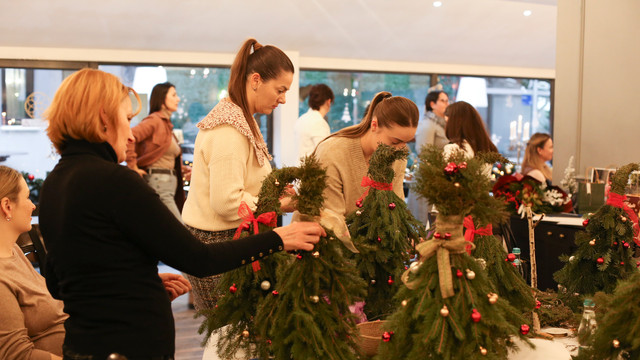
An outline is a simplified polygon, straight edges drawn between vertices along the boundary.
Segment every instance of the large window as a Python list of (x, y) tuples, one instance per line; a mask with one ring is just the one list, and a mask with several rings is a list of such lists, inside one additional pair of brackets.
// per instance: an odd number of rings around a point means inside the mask
[[(311, 85), (322, 83), (328, 85), (334, 93), (335, 101), (326, 117), (332, 133), (345, 127), (359, 123), (364, 116), (365, 110), (376, 93), (383, 91), (391, 92), (395, 96), (407, 97), (416, 103), (422, 113), (424, 101), (431, 79), (430, 75), (422, 74), (408, 74), (364, 72), (326, 71), (301, 70), (300, 75), (300, 87), (301, 91), (300, 114), (304, 114), (309, 108), (307, 100), (308, 92)], [(409, 161), (411, 165), (415, 160), (415, 153)], [(409, 147), (415, 152), (413, 142)]]

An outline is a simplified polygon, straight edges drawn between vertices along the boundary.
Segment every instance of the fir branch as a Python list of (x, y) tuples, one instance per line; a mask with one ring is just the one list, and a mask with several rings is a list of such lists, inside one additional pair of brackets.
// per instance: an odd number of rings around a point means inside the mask
[(622, 195), (624, 195), (626, 186), (628, 182), (631, 172), (640, 169), (639, 164), (635, 163), (630, 163), (623, 166), (618, 169), (613, 177), (613, 181), (611, 189), (612, 192)]

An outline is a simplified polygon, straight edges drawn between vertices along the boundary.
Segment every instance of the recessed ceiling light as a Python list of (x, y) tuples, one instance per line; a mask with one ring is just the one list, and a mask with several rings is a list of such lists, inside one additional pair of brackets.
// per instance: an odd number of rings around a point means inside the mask
[(528, 16), (532, 15), (532, 11), (530, 10), (525, 10), (523, 13), (524, 16), (528, 17)]
[(433, 4), (434, 7), (438, 7), (442, 6), (442, 2), (440, 1), (434, 1)]

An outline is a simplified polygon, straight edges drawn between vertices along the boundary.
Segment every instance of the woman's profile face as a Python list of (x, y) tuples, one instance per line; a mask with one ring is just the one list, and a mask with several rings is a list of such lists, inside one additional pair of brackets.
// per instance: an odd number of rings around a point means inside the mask
[(171, 112), (173, 112), (177, 111), (180, 100), (174, 87), (170, 87), (166, 95), (164, 104), (167, 110)]
[(407, 145), (406, 144), (414, 139), (417, 127), (404, 127), (397, 125), (393, 125), (389, 127), (378, 127), (374, 133), (373, 139), (376, 143), (371, 145), (375, 148), (378, 143), (383, 143), (394, 147), (398, 149), (403, 148)]
[(25, 180), (24, 179), (20, 179), (21, 182), (20, 189), (17, 199), (14, 204), (14, 209), (11, 220), (13, 226), (15, 226), (17, 231), (21, 233), (29, 231), (31, 228), (31, 216), (35, 206), (32, 202), (29, 197), (30, 192)]
[(129, 96), (126, 96), (121, 102), (116, 114), (115, 129), (108, 129), (107, 141), (112, 147), (117, 156), (118, 162), (122, 162), (126, 160), (126, 155), (127, 143), (134, 141), (130, 126), (130, 122), (133, 116), (132, 109), (132, 105)]
[(553, 144), (552, 139), (548, 139), (543, 145), (542, 147), (537, 148), (538, 155), (545, 161), (549, 161), (552, 160), (553, 156)]
[(259, 80), (256, 87), (253, 108), (258, 113), (267, 114), (271, 114), (272, 112), (278, 105), (286, 103), (286, 92), (290, 89), (293, 78), (293, 73), (285, 71), (282, 71), (279, 76), (273, 79), (266, 81)]

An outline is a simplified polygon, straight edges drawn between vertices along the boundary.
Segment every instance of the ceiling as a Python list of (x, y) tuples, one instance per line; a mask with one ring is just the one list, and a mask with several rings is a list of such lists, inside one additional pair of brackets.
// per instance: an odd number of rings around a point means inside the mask
[[(319, 57), (397, 61), (554, 69), (555, 63), (557, 0), (441, 0), (442, 6), (434, 8), (432, 0), (103, 0), (0, 0), (0, 47), (45, 47), (234, 53), (246, 37), (254, 37), (264, 44), (273, 44), (285, 50), (299, 51), (300, 57)], [(531, 10), (531, 16), (523, 16), (524, 10)]]

